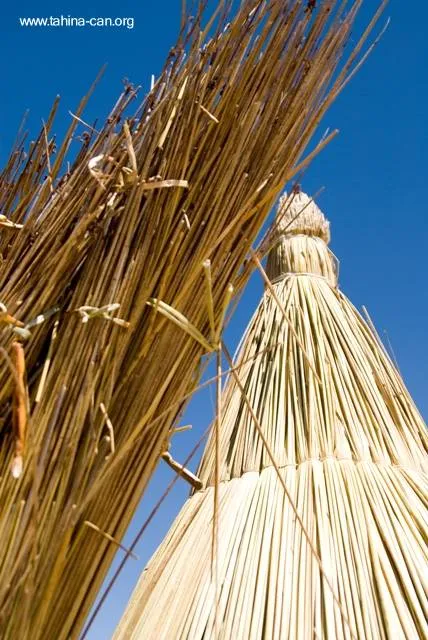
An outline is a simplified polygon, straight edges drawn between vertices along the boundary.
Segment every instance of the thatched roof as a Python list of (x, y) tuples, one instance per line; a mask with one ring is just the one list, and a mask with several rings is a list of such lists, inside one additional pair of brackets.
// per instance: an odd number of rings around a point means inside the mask
[(317, 206), (302, 192), (282, 201), (276, 243), (268, 259), (267, 274), (276, 284), (266, 290), (245, 334), (235, 364), (223, 394), (220, 430), (220, 469), (217, 574), (212, 569), (210, 533), (212, 527), (215, 474), (215, 436), (214, 429), (198, 470), (204, 488), (190, 497), (143, 574), (113, 639), (148, 640), (162, 638), (284, 639), (341, 638), (415, 638), (427, 636), (427, 586), (424, 571), (427, 560), (427, 429), (399, 374), (369, 325), (336, 286), (335, 261), (327, 246), (328, 224)]

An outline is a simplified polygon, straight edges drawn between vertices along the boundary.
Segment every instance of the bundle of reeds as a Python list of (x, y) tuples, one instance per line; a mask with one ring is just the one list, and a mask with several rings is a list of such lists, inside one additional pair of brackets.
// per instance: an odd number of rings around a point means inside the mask
[[(400, 376), (372, 330), (337, 287), (336, 262), (328, 249), (329, 227), (317, 206), (301, 193), (282, 201), (277, 242), (268, 259), (265, 294), (246, 332), (221, 401), (222, 417), (215, 424), (198, 472), (204, 488), (189, 499), (142, 576), (115, 635), (115, 640), (149, 640), (157, 638), (290, 639), (334, 638), (375, 639), (398, 637), (414, 640), (427, 637), (428, 589), (424, 569), (427, 565), (427, 503), (428, 439), (426, 427)], [(219, 462), (218, 544), (214, 571), (210, 538), (215, 502), (217, 454)], [(216, 451), (216, 433), (219, 437), (219, 455)]]
[[(213, 322), (219, 330), (230, 295), (245, 283), (245, 275), (238, 280), (239, 268), (281, 188), (307, 161), (300, 158), (323, 114), (354, 70), (369, 28), (340, 72), (337, 68), (361, 2), (322, 1), (315, 12), (313, 3), (246, 0), (235, 10), (233, 3), (222, 3), (212, 21), (202, 30), (200, 17), (183, 23), (181, 33), (160, 77), (133, 117), (123, 121), (136, 92), (128, 85), (101, 130), (85, 127), (82, 147), (70, 166), (66, 162), (69, 145), (82, 121), (83, 100), (61, 145), (55, 144), (51, 132), (57, 104), (26, 157), (20, 139), (0, 182), (1, 211), (0, 330), (1, 349), (0, 386), (1, 443), (0, 450), (0, 625), (2, 638), (76, 638), (118, 546), (167, 441), (170, 428), (197, 381), (200, 356), (213, 348), (208, 329)], [(211, 285), (211, 307), (201, 291), (208, 268)]]

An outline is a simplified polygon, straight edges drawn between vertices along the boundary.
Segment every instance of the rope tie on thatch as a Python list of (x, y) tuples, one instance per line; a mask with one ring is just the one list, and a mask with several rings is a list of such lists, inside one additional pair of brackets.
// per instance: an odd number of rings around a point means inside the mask
[(302, 276), (319, 278), (325, 281), (329, 284), (331, 284), (329, 278), (326, 276), (319, 274), (308, 272), (287, 272), (289, 273), (282, 274), (276, 278), (272, 279), (270, 283), (275, 284), (289, 278), (298, 276)]

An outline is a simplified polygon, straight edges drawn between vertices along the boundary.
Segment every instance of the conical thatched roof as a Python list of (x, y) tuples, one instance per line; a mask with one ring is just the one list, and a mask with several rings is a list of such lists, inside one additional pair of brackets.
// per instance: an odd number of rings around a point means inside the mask
[(208, 443), (198, 472), (204, 487), (187, 501), (164, 541), (143, 574), (114, 639), (213, 639), (216, 623), (219, 639), (417, 638), (428, 637), (426, 564), (427, 430), (401, 378), (373, 332), (336, 285), (336, 261), (327, 247), (329, 226), (318, 207), (302, 192), (281, 200), (274, 248), (268, 258), (267, 272), (274, 287), (267, 289), (246, 331), (237, 358), (237, 368), (225, 387), (220, 435), (220, 488), (217, 608), (211, 560), (210, 530), (212, 526), (215, 458), (214, 434)]

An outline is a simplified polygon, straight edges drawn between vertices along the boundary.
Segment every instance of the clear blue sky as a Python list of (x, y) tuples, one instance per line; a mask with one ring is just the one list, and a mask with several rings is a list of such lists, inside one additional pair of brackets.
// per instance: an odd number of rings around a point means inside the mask
[[(427, 334), (428, 290), (425, 258), (428, 252), (428, 226), (426, 198), (428, 147), (427, 109), (428, 89), (426, 24), (428, 19), (428, 7), (423, 0), (408, 2), (392, 0), (386, 14), (392, 18), (390, 28), (369, 61), (329, 112), (320, 130), (339, 127), (341, 135), (313, 162), (303, 185), (310, 194), (326, 186), (318, 202), (332, 223), (332, 248), (341, 261), (341, 286), (357, 307), (367, 307), (381, 335), (387, 332), (406, 382), (422, 414), (427, 416), (428, 341)], [(102, 65), (107, 62), (108, 69), (86, 113), (87, 120), (105, 116), (121, 89), (121, 80), (125, 77), (147, 90), (151, 73), (158, 73), (169, 48), (174, 42), (179, 21), (181, 0), (103, 1), (59, 0), (40, 3), (24, 1), (4, 5), (0, 22), (1, 72), (3, 95), (0, 105), (0, 162), (4, 162), (23, 113), (31, 108), (29, 127), (34, 135), (57, 93), (62, 97), (60, 114), (56, 129), (60, 134), (68, 124), (68, 109), (73, 110)], [(162, 538), (187, 494), (187, 486), (182, 481), (169, 497), (137, 549), (139, 562), (131, 559), (90, 633), (91, 640), (106, 640), (110, 637), (143, 567)], [(17, 17), (61, 15), (89, 17), (134, 17), (135, 28), (21, 28)], [(193, 432), (175, 437), (172, 452), (181, 461), (208, 424), (212, 415), (210, 392), (195, 397), (184, 421), (193, 423)], [(234, 348), (259, 299), (261, 284), (254, 277), (227, 332), (229, 347)], [(128, 545), (172, 476), (170, 471), (161, 465), (125, 539)], [(378, 6), (376, 1), (366, 0), (362, 21)]]

